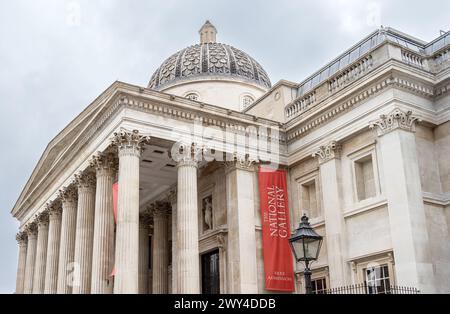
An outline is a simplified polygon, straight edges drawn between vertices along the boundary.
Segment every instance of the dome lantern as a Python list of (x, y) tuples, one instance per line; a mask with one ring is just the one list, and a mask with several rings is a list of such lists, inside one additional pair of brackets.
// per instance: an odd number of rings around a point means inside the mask
[(204, 25), (203, 25), (199, 31), (200, 37), (200, 42), (201, 44), (210, 43), (215, 43), (216, 41), (216, 37), (217, 31), (214, 25), (209, 22), (211, 21), (207, 20)]

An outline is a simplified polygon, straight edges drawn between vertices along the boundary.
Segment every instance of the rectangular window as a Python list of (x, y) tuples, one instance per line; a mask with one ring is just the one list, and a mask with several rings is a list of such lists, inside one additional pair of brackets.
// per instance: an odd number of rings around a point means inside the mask
[(301, 210), (304, 212), (308, 213), (310, 219), (311, 218), (315, 218), (320, 216), (320, 214), (318, 208), (316, 182), (317, 181), (313, 180), (308, 182), (301, 184)]
[(361, 201), (375, 196), (376, 194), (375, 180), (373, 166), (372, 155), (368, 155), (354, 162), (355, 172), (356, 188), (357, 192), (358, 200)]
[(369, 267), (364, 270), (365, 276), (365, 280), (367, 284), (367, 292), (370, 294), (385, 294), (390, 292), (390, 281), (388, 265), (383, 265), (379, 266)]
[(312, 287), (312, 293), (315, 294), (326, 294), (326, 288), (327, 290), (326, 283), (326, 279), (324, 278), (319, 278), (311, 281)]

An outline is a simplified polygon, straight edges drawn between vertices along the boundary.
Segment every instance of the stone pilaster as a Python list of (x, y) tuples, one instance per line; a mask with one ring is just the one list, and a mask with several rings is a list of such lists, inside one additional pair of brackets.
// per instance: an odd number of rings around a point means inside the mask
[(144, 213), (140, 214), (139, 219), (139, 294), (149, 294), (149, 251), (150, 245), (149, 240), (151, 221), (151, 217), (149, 212), (145, 211)]
[(19, 247), (18, 261), (16, 281), (16, 288), (15, 293), (18, 294), (22, 294), (24, 293), (25, 271), (26, 267), (27, 247), (27, 236), (25, 232), (20, 232), (16, 235), (16, 239), (18, 243)]
[(45, 283), (44, 294), (57, 294), (58, 270), (58, 265), (60, 245), (61, 231), (61, 222), (62, 216), (61, 203), (59, 201), (52, 203), (49, 207), (49, 228), (48, 245), (46, 261)]
[(153, 294), (168, 294), (168, 256), (169, 252), (168, 241), (168, 221), (170, 205), (167, 203), (161, 202), (157, 202), (153, 209), (153, 219), (154, 223), (153, 238), (153, 250), (152, 254), (153, 258), (153, 269), (152, 267), (153, 275)]
[(48, 211), (45, 211), (38, 215), (37, 217), (38, 233), (36, 255), (35, 268), (33, 280), (33, 294), (44, 294), (45, 280), (46, 261), (47, 253), (48, 237), (49, 227), (49, 222)]
[(258, 293), (257, 276), (256, 243), (255, 222), (255, 211), (256, 201), (255, 196), (256, 176), (254, 164), (257, 161), (247, 156), (235, 156), (235, 161), (225, 162), (227, 205), (228, 243), (228, 260), (231, 279), (229, 288), (231, 293)]
[(375, 128), (379, 136), (378, 142), (382, 163), (382, 171), (384, 179), (383, 185), (388, 203), (388, 207), (391, 237), (395, 260), (396, 281), (398, 285), (415, 287), (425, 293), (435, 293), (433, 263), (431, 259), (430, 246), (425, 213), (415, 135), (415, 124), (420, 120), (409, 111), (405, 112), (399, 109), (395, 109), (387, 115), (381, 115), (379, 119), (370, 123), (370, 128)]
[(106, 153), (101, 153), (94, 157), (92, 161), (92, 165), (96, 170), (97, 184), (96, 188), (95, 209), (92, 268), (91, 293), (96, 294), (111, 294), (113, 291), (113, 279), (109, 277), (114, 266), (114, 224), (113, 201), (112, 188), (118, 161), (115, 153), (108, 152)]
[(198, 217), (197, 172), (198, 168), (198, 162), (196, 158), (196, 152), (189, 147), (185, 147), (183, 152), (188, 152), (184, 157), (177, 161), (177, 175), (178, 179), (177, 184), (177, 252), (178, 259), (177, 282), (177, 293), (184, 294), (196, 294), (200, 293), (199, 275), (199, 270)]
[(72, 293), (72, 285), (78, 281), (78, 273), (74, 274), (75, 269), (73, 264), (74, 260), (76, 227), (77, 207), (77, 190), (73, 185), (60, 191), (60, 196), (62, 204), (62, 215), (61, 232), (59, 256), (58, 267), (58, 273), (57, 294), (68, 294)]
[(37, 242), (37, 225), (34, 221), (25, 227), (25, 231), (27, 235), (28, 241), (27, 249), (26, 264), (25, 272), (24, 287), (24, 294), (31, 294), (33, 290), (33, 282), (35, 267), (36, 256)]
[(119, 161), (118, 211), (115, 254), (115, 261), (116, 273), (114, 285), (114, 293), (118, 294), (123, 293), (137, 294), (139, 290), (139, 204), (139, 175), (140, 159), (143, 147), (150, 140), (149, 136), (141, 136), (137, 130), (131, 131), (122, 130), (118, 133), (114, 133), (113, 144), (118, 147)]
[(95, 187), (96, 183), (95, 174), (90, 171), (84, 173), (75, 175), (75, 179), (78, 189), (78, 198), (77, 217), (75, 241), (74, 265), (79, 269), (79, 282), (73, 285), (73, 294), (89, 294), (91, 290), (91, 280), (92, 260), (93, 244), (94, 224), (95, 202)]
[(342, 208), (342, 197), (340, 159), (341, 145), (335, 141), (332, 141), (328, 144), (320, 147), (313, 153), (313, 157), (319, 158), (321, 185), (322, 183), (323, 203), (323, 212), (324, 212), (326, 235), (325, 240), (327, 244), (328, 261), (330, 272), (330, 287), (342, 286), (349, 284), (350, 276), (350, 272), (349, 267), (346, 263), (346, 238), (345, 223)]

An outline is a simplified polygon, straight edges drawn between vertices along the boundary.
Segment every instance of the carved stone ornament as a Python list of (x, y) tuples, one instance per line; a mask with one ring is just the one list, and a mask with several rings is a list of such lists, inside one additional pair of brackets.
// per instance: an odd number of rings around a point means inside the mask
[(386, 115), (380, 115), (380, 119), (370, 122), (369, 126), (370, 130), (376, 128), (378, 135), (380, 136), (390, 132), (396, 129), (400, 129), (412, 132), (414, 132), (416, 123), (420, 122), (422, 120), (417, 117), (413, 115), (412, 111), (407, 111), (405, 112), (398, 108), (397, 108)]
[(90, 165), (97, 170), (97, 175), (114, 175), (115, 172), (118, 168), (118, 158), (117, 154), (110, 151), (106, 152), (99, 152), (95, 155), (92, 158)]
[(88, 171), (77, 173), (79, 174), (75, 174), (75, 182), (79, 188), (91, 188), (95, 187), (96, 183), (96, 177), (94, 173), (94, 172), (88, 170)]
[(20, 232), (16, 234), (16, 239), (19, 245), (23, 245), (27, 243), (27, 238), (28, 240), (26, 232)]
[(170, 205), (168, 202), (157, 201), (152, 207), (152, 212), (154, 219), (157, 218), (166, 218), (170, 213), (171, 206)]
[(196, 143), (177, 142), (172, 146), (170, 154), (173, 160), (178, 163), (178, 166), (188, 165), (197, 167), (198, 162), (202, 160), (205, 147), (202, 146)]
[(63, 188), (59, 190), (58, 195), (62, 202), (76, 202), (78, 197), (78, 195), (77, 190), (73, 184), (67, 187), (63, 187)]
[(62, 213), (61, 202), (58, 200), (56, 200), (46, 204), (46, 210), (48, 213), (50, 221), (51, 220), (60, 218)]
[(139, 134), (139, 131), (137, 130), (130, 131), (122, 128), (119, 132), (115, 132), (112, 141), (113, 145), (118, 147), (119, 151), (119, 154), (136, 154), (140, 156), (144, 149), (144, 146), (150, 142), (150, 136), (144, 135)]
[(227, 170), (231, 170), (235, 168), (243, 170), (254, 170), (254, 166), (258, 161), (259, 163), (259, 159), (251, 155), (247, 154), (243, 154), (235, 152), (233, 155), (231, 160), (224, 163)]
[(40, 213), (41, 214), (36, 215), (36, 220), (38, 227), (44, 227), (48, 226), (49, 221), (49, 217), (48, 210), (46, 210)]
[(28, 238), (32, 237), (36, 237), (37, 235), (37, 224), (35, 222), (31, 222), (25, 226), (24, 232), (26, 232), (28, 236)]
[(341, 145), (336, 142), (337, 141), (333, 141), (329, 143), (329, 144), (321, 146), (312, 154), (312, 157), (318, 157), (320, 162), (322, 163), (335, 158), (339, 158), (340, 157)]
[(146, 229), (150, 228), (151, 223), (152, 225), (153, 219), (153, 218), (150, 211), (148, 209), (139, 214), (139, 220), (140, 226)]

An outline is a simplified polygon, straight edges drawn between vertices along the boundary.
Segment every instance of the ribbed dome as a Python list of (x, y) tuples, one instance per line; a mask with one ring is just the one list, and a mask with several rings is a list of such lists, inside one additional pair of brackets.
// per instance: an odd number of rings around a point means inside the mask
[[(243, 80), (247, 82), (253, 83), (266, 89), (271, 88), (271, 83), (266, 72), (257, 61), (244, 52), (231, 46), (224, 44), (215, 42), (215, 32), (208, 31), (208, 35), (213, 34), (211, 38), (201, 37), (201, 43), (186, 48), (174, 54), (166, 60), (162, 64), (153, 75), (148, 86), (150, 88), (158, 90), (177, 84), (177, 83), (192, 80), (198, 80), (211, 78), (229, 80)], [(206, 27), (216, 29), (207, 21), (202, 29)]]

